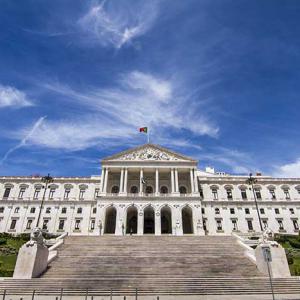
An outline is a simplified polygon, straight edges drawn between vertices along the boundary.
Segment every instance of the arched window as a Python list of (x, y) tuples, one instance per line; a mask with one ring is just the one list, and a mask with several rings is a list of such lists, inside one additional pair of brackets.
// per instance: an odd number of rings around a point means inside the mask
[(147, 186), (146, 189), (146, 194), (152, 194), (153, 193), (153, 189), (152, 186)]
[(180, 194), (186, 194), (187, 192), (187, 190), (185, 186), (180, 186), (179, 190)]
[(111, 190), (111, 193), (116, 194), (120, 193), (119, 192), (119, 187), (117, 186), (113, 186)]
[(132, 206), (127, 209), (126, 227), (126, 233), (129, 234), (137, 234), (137, 228), (138, 212), (136, 207)]
[(138, 193), (138, 187), (136, 186), (132, 186), (130, 190), (130, 193), (134, 194)]
[(162, 186), (160, 190), (160, 193), (163, 194), (167, 194), (168, 192), (168, 188), (166, 186)]
[(144, 209), (144, 234), (154, 234), (155, 232), (155, 216), (153, 207), (149, 206)]
[(170, 207), (166, 206), (164, 206), (161, 210), (161, 233), (164, 234), (171, 234), (172, 232), (172, 216)]
[(193, 234), (193, 216), (192, 209), (189, 207), (187, 206), (182, 209), (182, 222), (183, 234)]
[(105, 218), (105, 222), (104, 233), (107, 234), (113, 234), (115, 233), (116, 225), (116, 215), (117, 213), (115, 208), (113, 207), (109, 207), (106, 209)]

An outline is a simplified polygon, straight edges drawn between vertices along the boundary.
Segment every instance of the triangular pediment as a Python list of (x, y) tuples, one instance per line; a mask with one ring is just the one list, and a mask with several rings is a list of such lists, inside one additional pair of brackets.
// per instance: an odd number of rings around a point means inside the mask
[(181, 155), (163, 147), (157, 145), (151, 144), (147, 144), (145, 145), (124, 151), (110, 157), (105, 158), (104, 161), (182, 161), (193, 162), (196, 161), (186, 156)]

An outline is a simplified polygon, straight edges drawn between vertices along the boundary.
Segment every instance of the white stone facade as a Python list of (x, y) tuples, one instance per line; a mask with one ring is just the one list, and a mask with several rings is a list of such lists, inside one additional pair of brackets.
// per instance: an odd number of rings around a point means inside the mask
[[(197, 169), (197, 161), (155, 145), (149, 144), (117, 154), (102, 161), (102, 175), (89, 177), (55, 178), (45, 191), (45, 186), (40, 177), (0, 177), (0, 231), (14, 233), (28, 232), (36, 226), (41, 204), (44, 199), (39, 226), (51, 233), (67, 232), (72, 235), (129, 234), (167, 234), (180, 235), (184, 234), (205, 235), (231, 234), (233, 232), (247, 233), (260, 231), (260, 227), (252, 190), (246, 182), (247, 176), (234, 176), (214, 173), (211, 168), (205, 172)], [(256, 176), (257, 182), (254, 186), (263, 227), (268, 227), (275, 232), (298, 233), (300, 218), (300, 179), (286, 179)]]

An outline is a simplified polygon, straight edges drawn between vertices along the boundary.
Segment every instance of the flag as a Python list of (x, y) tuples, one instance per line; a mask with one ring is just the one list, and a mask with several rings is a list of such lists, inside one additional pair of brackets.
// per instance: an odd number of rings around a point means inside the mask
[(140, 129), (139, 127), (139, 132), (147, 133), (148, 129), (147, 127), (141, 127)]

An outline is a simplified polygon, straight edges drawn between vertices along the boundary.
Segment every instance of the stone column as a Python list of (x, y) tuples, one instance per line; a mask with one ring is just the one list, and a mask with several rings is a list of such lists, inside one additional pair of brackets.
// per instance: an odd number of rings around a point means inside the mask
[(142, 181), (143, 175), (143, 170), (141, 167), (140, 172), (140, 192), (139, 190), (141, 196), (142, 194), (143, 196), (143, 185)]
[(182, 219), (181, 210), (179, 205), (175, 205), (175, 207), (172, 212), (172, 224), (173, 230), (172, 228), (173, 235), (183, 235), (182, 223)]
[(156, 210), (158, 211), (155, 211), (155, 235), (161, 235), (161, 214), (160, 210)]
[(155, 178), (156, 180), (155, 191), (157, 197), (159, 194), (159, 172), (158, 168), (156, 168), (155, 173)]
[(193, 173), (193, 169), (190, 169), (190, 174), (191, 188), (191, 193), (194, 193), (194, 182)]
[(143, 235), (144, 219), (144, 212), (141, 210), (139, 210), (138, 213), (138, 219), (137, 234), (139, 235)]
[(124, 168), (122, 168), (121, 171), (120, 178), (119, 193), (123, 193), (123, 189), (124, 177)]
[(128, 178), (128, 170), (129, 169), (125, 168), (125, 173), (124, 186), (123, 191), (126, 195), (127, 194), (127, 190)]
[(175, 192), (178, 193), (179, 193), (179, 189), (178, 174), (178, 170), (179, 169), (175, 168)]
[(194, 191), (195, 193), (199, 193), (198, 184), (198, 180), (197, 176), (196, 169), (194, 169)]
[(107, 167), (105, 171), (105, 176), (104, 189), (103, 193), (107, 193), (107, 188), (108, 178), (108, 174), (109, 170)]
[(174, 179), (174, 170), (175, 169), (171, 168), (171, 193), (174, 193), (175, 192)]
[(102, 171), (101, 182), (100, 193), (102, 193), (104, 189), (105, 174), (105, 172), (106, 168), (103, 168)]

